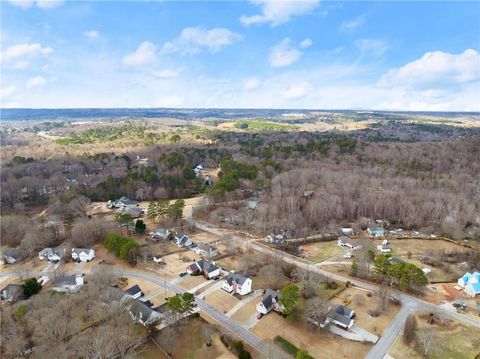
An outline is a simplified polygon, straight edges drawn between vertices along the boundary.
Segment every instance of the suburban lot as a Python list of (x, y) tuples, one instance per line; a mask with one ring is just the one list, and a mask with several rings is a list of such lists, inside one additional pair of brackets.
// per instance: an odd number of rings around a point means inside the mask
[[(400, 306), (389, 303), (388, 309), (384, 313), (377, 317), (373, 317), (368, 314), (368, 310), (373, 310), (377, 308), (378, 304), (378, 297), (376, 294), (370, 293), (371, 297), (368, 296), (369, 292), (355, 288), (347, 288), (331, 299), (332, 306), (338, 304), (345, 305), (354, 310), (356, 314), (355, 318), (355, 324), (375, 335), (380, 336), (400, 310)], [(359, 296), (363, 298), (363, 304), (357, 304), (353, 296)]]
[[(449, 325), (445, 327), (441, 327), (437, 325), (430, 325), (424, 320), (417, 315), (418, 327), (417, 334), (423, 328), (432, 327), (435, 332), (430, 348), (428, 357), (434, 359), (452, 358), (459, 359), (469, 359), (473, 358), (480, 353), (480, 331), (476, 328), (457, 322), (453, 322)], [(410, 347), (403, 342), (402, 336), (399, 336), (392, 347), (389, 353), (394, 359), (407, 358), (424, 358), (422, 350), (423, 346), (419, 342), (413, 343)]]
[(280, 335), (301, 349), (307, 350), (315, 359), (322, 358), (328, 359), (335, 358), (363, 358), (371, 347), (371, 345), (347, 340), (328, 332), (322, 331), (318, 332), (307, 327), (300, 321), (291, 321), (275, 313), (270, 313), (260, 319), (252, 330), (257, 335), (261, 338), (273, 340), (276, 335)]

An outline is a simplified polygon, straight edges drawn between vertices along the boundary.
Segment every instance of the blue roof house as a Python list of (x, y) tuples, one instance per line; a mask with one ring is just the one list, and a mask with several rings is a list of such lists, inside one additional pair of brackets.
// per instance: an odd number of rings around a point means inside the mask
[(460, 278), (458, 280), (457, 284), (464, 289), (465, 293), (470, 296), (474, 297), (479, 294), (480, 294), (480, 273), (478, 272), (471, 273), (467, 272)]

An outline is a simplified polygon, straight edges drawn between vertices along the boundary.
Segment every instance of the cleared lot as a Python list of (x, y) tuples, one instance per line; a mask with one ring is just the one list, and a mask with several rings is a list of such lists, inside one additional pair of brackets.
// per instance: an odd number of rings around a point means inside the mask
[(342, 254), (347, 251), (338, 246), (337, 241), (330, 241), (328, 242), (319, 242), (304, 244), (303, 247), (304, 250), (303, 253), (309, 261), (314, 262), (320, 262), (334, 256)]

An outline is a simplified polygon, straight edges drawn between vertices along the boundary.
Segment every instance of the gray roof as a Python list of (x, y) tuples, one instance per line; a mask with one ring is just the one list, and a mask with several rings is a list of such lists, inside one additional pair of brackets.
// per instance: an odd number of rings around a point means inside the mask
[(71, 285), (75, 285), (77, 284), (76, 280), (76, 276), (72, 275), (73, 276), (60, 276), (55, 278), (53, 282), (53, 286)]
[(185, 233), (177, 232), (175, 236), (176, 238), (181, 239), (184, 237), (185, 237), (189, 238), (188, 237)]
[(147, 305), (141, 301), (139, 300), (134, 300), (131, 305), (129, 309), (130, 313), (137, 319), (140, 319), (144, 322), (146, 322), (154, 312), (159, 313), (152, 309)]
[(169, 229), (163, 228), (157, 228), (152, 231), (154, 234), (158, 234), (162, 236), (166, 236), (166, 235), (170, 234), (170, 233)]
[(133, 296), (134, 295), (142, 292), (140, 287), (137, 285), (135, 285), (130, 288), (126, 290), (126, 293)]
[(78, 255), (82, 253), (83, 251), (83, 253), (88, 254), (90, 253), (91, 249), (87, 248), (72, 248), (72, 253), (76, 253)]
[(197, 262), (200, 267), (201, 267), (203, 271), (212, 272), (220, 268), (217, 266), (207, 261), (202, 259), (203, 260), (201, 260)]
[(347, 326), (351, 324), (352, 319), (344, 315), (337, 313), (336, 310), (332, 310), (328, 313), (328, 317), (331, 319), (343, 324)]
[(275, 301), (278, 301), (278, 292), (275, 291), (270, 289), (267, 289), (263, 300), (261, 301), (265, 308), (270, 308), (273, 304), (273, 299), (275, 299)]
[(23, 257), (21, 250), (12, 248), (8, 248), (4, 250), (3, 255), (6, 256), (11, 257), (17, 259)]
[(135, 204), (139, 203), (135, 200), (129, 199), (128, 197), (124, 196), (122, 197), (115, 202), (117, 202), (127, 205)]
[(7, 299), (12, 297), (19, 293), (21, 289), (21, 286), (17, 284), (8, 284), (8, 285), (1, 289), (0, 292), (1, 296), (3, 299)]
[(216, 247), (213, 246), (206, 243), (198, 243), (198, 249), (206, 251), (212, 251), (216, 250)]
[(242, 284), (249, 278), (236, 273), (231, 273), (227, 276), (226, 280), (229, 285), (232, 285), (233, 281), (240, 285), (244, 285)]
[(353, 310), (347, 307), (341, 305), (337, 305), (335, 309), (335, 312), (341, 315), (342, 315), (346, 316), (350, 318), (352, 316)]
[(126, 207), (123, 211), (122, 209), (122, 214), (126, 214), (131, 216), (134, 217), (142, 215), (144, 212), (144, 210), (142, 208), (138, 207)]

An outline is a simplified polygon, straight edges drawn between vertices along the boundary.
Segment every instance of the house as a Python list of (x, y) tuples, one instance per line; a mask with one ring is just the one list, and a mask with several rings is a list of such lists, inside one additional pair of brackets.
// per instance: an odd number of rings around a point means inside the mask
[(362, 247), (358, 245), (357, 245), (356, 241), (349, 238), (345, 236), (340, 236), (342, 237), (339, 237), (337, 242), (338, 246), (345, 247), (351, 249), (359, 249)]
[(195, 175), (197, 178), (201, 176), (201, 174), (204, 169), (202, 165), (200, 164), (201, 165), (197, 165), (193, 170), (195, 174)]
[(392, 250), (388, 247), (382, 246), (383, 245), (379, 245), (377, 246), (377, 250), (378, 250), (383, 253), (390, 253), (391, 251)]
[(75, 292), (79, 290), (80, 288), (84, 283), (83, 277), (79, 276), (75, 276), (71, 275), (73, 276), (60, 276), (55, 278), (52, 285), (53, 290), (57, 291), (58, 292)]
[(21, 286), (16, 284), (9, 284), (0, 290), (0, 299), (5, 302), (8, 303), (13, 303), (20, 299), (22, 296), (23, 292)]
[(471, 273), (467, 272), (460, 278), (459, 278), (457, 283), (464, 291), (468, 296), (475, 297), (475, 296), (480, 294), (480, 273), (478, 272)]
[(155, 263), (165, 263), (162, 256), (158, 255), (159, 256), (153, 256), (152, 258)]
[(72, 255), (72, 260), (79, 262), (89, 262), (95, 258), (95, 253), (93, 249), (81, 248), (72, 248), (72, 252), (71, 257)]
[(152, 240), (153, 239), (160, 239), (165, 240), (170, 239), (171, 232), (169, 229), (163, 228), (155, 228), (151, 233)]
[(222, 289), (223, 289), (229, 293), (243, 295), (245, 295), (251, 292), (252, 281), (250, 278), (234, 273), (229, 273), (222, 285)]
[(203, 275), (207, 277), (209, 279), (217, 277), (220, 275), (220, 268), (210, 262), (207, 261), (202, 259), (202, 260), (195, 262), (188, 267), (187, 266), (186, 272), (191, 275)]
[(125, 293), (129, 295), (134, 299), (137, 299), (143, 296), (144, 294), (141, 290), (139, 286), (137, 285), (135, 285), (128, 289), (127, 289)]
[(347, 235), (352, 235), (354, 234), (354, 230), (352, 228), (348, 227), (344, 227), (340, 229), (342, 233), (342, 234)]
[(113, 201), (109, 200), (107, 203), (107, 207), (109, 208), (113, 208), (132, 207), (136, 207), (139, 205), (138, 201), (129, 199), (128, 197), (124, 196), (122, 196), (122, 197), (118, 199)]
[(199, 243), (196, 248), (195, 251), (199, 255), (204, 258), (210, 258), (214, 257), (218, 255), (218, 251), (217, 248), (211, 245), (204, 243)]
[(278, 304), (279, 296), (278, 292), (270, 289), (267, 289), (263, 298), (262, 301), (259, 302), (256, 307), (257, 312), (262, 314), (264, 315), (270, 312), (272, 309), (276, 311), (281, 311), (281, 308), (279, 302)]
[(63, 256), (63, 254), (59, 249), (55, 248), (45, 248), (39, 252), (39, 259), (53, 262), (57, 262), (60, 261)]
[(341, 305), (337, 305), (334, 310), (330, 310), (327, 315), (327, 320), (326, 318), (325, 324), (331, 323), (336, 325), (344, 329), (348, 329), (352, 327), (354, 323), (353, 319), (355, 312), (349, 308)]
[(23, 252), (19, 249), (7, 248), (3, 253), (3, 257), (5, 262), (9, 264), (13, 264), (20, 261), (25, 257)]
[(192, 244), (192, 242), (188, 237), (186, 234), (178, 232), (175, 236), (173, 241), (174, 243), (175, 244), (180, 247), (186, 247)]
[(135, 321), (145, 326), (151, 325), (156, 322), (162, 318), (162, 314), (154, 310), (147, 305), (143, 302), (139, 300), (134, 300), (128, 308), (130, 314)]
[(314, 191), (312, 190), (307, 190), (303, 192), (303, 197), (308, 198), (312, 197), (314, 193)]
[(255, 197), (252, 197), (246, 200), (248, 208), (251, 209), (256, 209), (260, 207), (259, 200), (259, 199)]
[(122, 214), (131, 216), (133, 218), (138, 218), (143, 217), (144, 213), (145, 215), (145, 210), (142, 208), (138, 207), (124, 206), (124, 207), (119, 208), (117, 212)]
[(380, 227), (368, 227), (367, 230), (368, 234), (369, 234), (375, 237), (383, 237), (384, 235), (384, 228)]

